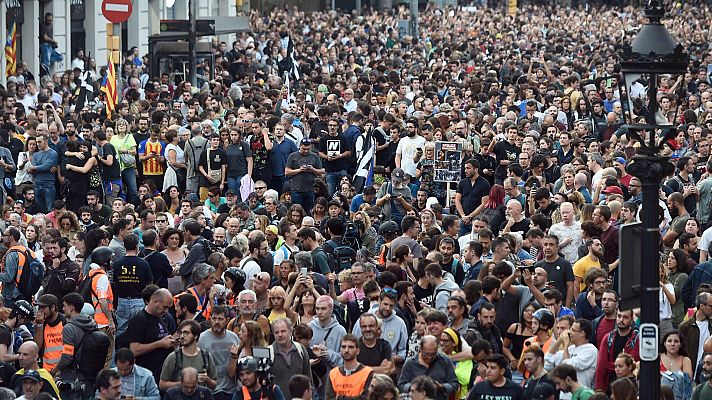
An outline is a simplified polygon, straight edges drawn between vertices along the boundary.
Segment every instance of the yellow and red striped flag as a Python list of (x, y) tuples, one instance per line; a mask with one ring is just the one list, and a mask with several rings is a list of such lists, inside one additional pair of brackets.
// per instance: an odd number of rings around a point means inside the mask
[(116, 87), (116, 77), (115, 68), (111, 50), (108, 53), (108, 59), (107, 74), (101, 86), (100, 90), (106, 94), (106, 107), (107, 117), (110, 118), (113, 112), (118, 101), (118, 95)]
[(9, 30), (6, 44), (5, 48), (6, 68), (6, 74), (8, 77), (14, 75), (16, 71), (16, 60), (17, 56), (16, 49), (16, 24), (14, 21)]

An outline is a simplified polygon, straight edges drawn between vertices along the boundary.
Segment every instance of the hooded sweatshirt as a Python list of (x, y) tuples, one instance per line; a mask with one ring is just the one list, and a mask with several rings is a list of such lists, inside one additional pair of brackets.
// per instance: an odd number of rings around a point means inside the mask
[(339, 324), (333, 314), (330, 321), (323, 328), (316, 317), (308, 323), (314, 333), (310, 345), (313, 346), (326, 342), (327, 352), (327, 357), (329, 365), (329, 369), (342, 364), (343, 362), (340, 352), (341, 338), (346, 335), (346, 331), (344, 327)]
[(460, 287), (453, 281), (446, 279), (444, 279), (442, 283), (434, 287), (434, 304), (435, 308), (443, 312), (447, 312), (447, 303), (453, 291), (460, 289)]
[[(382, 319), (377, 313), (379, 306), (377, 303), (371, 306), (369, 312), (377, 316), (381, 321), (381, 338), (387, 341), (391, 346), (393, 353), (398, 355), (401, 359), (405, 360), (407, 355), (407, 346), (409, 338), (407, 328), (403, 320), (395, 314), (395, 310), (391, 312), (390, 316)], [(360, 318), (353, 327), (353, 334), (360, 339), (362, 335), (360, 328)]]
[[(68, 320), (68, 323), (63, 327), (62, 335), (64, 346), (60, 360), (58, 364), (55, 368), (57, 371), (61, 371), (61, 377), (63, 381), (74, 378), (76, 373), (73, 367), (74, 361), (74, 351), (79, 352), (80, 349), (75, 348), (80, 342), (88, 330), (96, 329), (97, 325), (93, 317), (81, 314)], [(76, 356), (80, 357), (80, 353)]]

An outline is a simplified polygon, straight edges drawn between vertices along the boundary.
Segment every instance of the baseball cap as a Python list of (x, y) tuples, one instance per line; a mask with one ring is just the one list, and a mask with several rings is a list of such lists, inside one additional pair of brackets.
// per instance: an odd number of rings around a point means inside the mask
[(607, 194), (614, 194), (623, 195), (622, 189), (620, 187), (616, 186), (609, 186), (604, 189), (603, 189), (602, 193)]
[(57, 306), (58, 302), (58, 298), (55, 295), (51, 294), (44, 294), (38, 298), (36, 302), (38, 306)]
[(338, 206), (336, 207), (341, 207), (341, 203), (337, 200), (335, 199), (333, 199), (329, 201), (327, 207), (329, 207), (333, 205)]
[(309, 138), (303, 138), (300, 142), (301, 145), (310, 146), (312, 143), (311, 139)]
[(540, 382), (535, 388), (532, 393), (531, 400), (546, 400), (550, 397), (556, 394), (554, 387), (549, 384), (545, 382)]
[(40, 382), (41, 378), (38, 371), (34, 370), (25, 370), (24, 374), (22, 375), (20, 379), (23, 380), (30, 379), (36, 382)]
[(621, 164), (625, 166), (627, 162), (624, 157), (616, 157), (613, 161)]
[(231, 189), (228, 189), (225, 193), (226, 196), (232, 196), (236, 195), (235, 191)]
[(406, 174), (405, 173), (403, 169), (399, 168), (395, 168), (392, 173), (391, 175), (391, 179), (395, 182), (403, 182), (405, 179)]

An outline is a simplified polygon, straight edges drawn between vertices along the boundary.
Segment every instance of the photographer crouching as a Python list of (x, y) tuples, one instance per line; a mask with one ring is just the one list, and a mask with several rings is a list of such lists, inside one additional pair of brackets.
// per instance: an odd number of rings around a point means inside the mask
[(265, 365), (261, 365), (260, 359), (251, 356), (247, 356), (240, 359), (237, 364), (239, 379), (243, 386), (241, 390), (236, 392), (232, 400), (249, 400), (253, 399), (284, 400), (283, 394), (279, 387), (273, 384), (269, 374)]

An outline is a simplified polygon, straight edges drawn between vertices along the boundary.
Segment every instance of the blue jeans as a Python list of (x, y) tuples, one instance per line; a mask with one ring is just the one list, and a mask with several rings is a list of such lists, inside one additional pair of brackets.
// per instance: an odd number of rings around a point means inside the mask
[(284, 189), (284, 185), (286, 181), (286, 176), (282, 175), (283, 176), (274, 176), (273, 174), (270, 184), (270, 188), (277, 191), (279, 195), (281, 195)]
[(460, 226), (458, 235), (461, 236), (463, 236), (471, 233), (472, 229), (472, 223), (471, 223), (467, 225), (463, 223), (461, 219), (460, 221)]
[(315, 196), (314, 192), (292, 192), (292, 204), (301, 204), (304, 209), (310, 216), (314, 205)]
[(56, 191), (54, 182), (35, 182), (36, 200), (40, 209), (42, 213), (47, 213), (53, 209), (53, 204), (56, 199)]
[(129, 318), (146, 306), (142, 298), (118, 298), (118, 305), (116, 314), (117, 322), (117, 330), (116, 334), (117, 336), (123, 333), (127, 328)]
[[(227, 177), (227, 181), (228, 189), (234, 190), (235, 194), (241, 198), (240, 190), (241, 184), (241, 180), (244, 176), (243, 174), (242, 176), (236, 177)], [(242, 199), (242, 201), (246, 201), (246, 199)]]
[(326, 181), (329, 191), (330, 196), (333, 196), (339, 189), (339, 185), (341, 178), (347, 175), (346, 170), (341, 170), (334, 172), (326, 172)]
[(54, 49), (49, 43), (44, 43), (40, 45), (41, 59), (41, 63), (46, 66), (49, 71), (52, 62), (58, 62), (63, 60), (63, 56)]
[(126, 201), (132, 203), (138, 203), (137, 184), (137, 178), (135, 166), (130, 168), (124, 169), (121, 173), (122, 179), (124, 180), (126, 192)]

